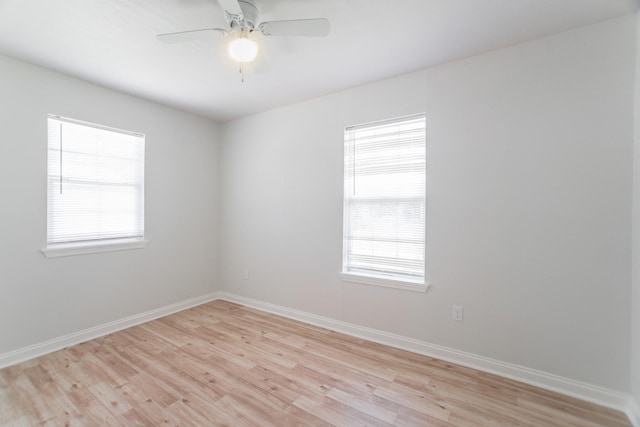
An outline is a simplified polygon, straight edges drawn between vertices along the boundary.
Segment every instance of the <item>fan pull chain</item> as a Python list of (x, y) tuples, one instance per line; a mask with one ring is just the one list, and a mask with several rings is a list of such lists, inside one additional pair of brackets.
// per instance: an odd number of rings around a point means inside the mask
[(239, 67), (239, 71), (241, 78), (241, 83), (244, 83), (244, 73), (243, 64), (245, 64), (241, 62)]

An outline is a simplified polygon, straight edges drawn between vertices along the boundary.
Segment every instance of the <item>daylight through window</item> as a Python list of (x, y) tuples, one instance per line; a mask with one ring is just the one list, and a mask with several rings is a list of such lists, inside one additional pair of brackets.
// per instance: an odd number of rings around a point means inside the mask
[(343, 269), (344, 275), (370, 277), (376, 279), (425, 284), (426, 172), (426, 122), (424, 114), (371, 124), (350, 127), (345, 130), (344, 246)]
[(47, 211), (47, 247), (68, 244), (105, 244), (141, 240), (144, 236), (144, 155), (145, 139), (143, 135), (49, 115), (48, 122), (48, 188)]

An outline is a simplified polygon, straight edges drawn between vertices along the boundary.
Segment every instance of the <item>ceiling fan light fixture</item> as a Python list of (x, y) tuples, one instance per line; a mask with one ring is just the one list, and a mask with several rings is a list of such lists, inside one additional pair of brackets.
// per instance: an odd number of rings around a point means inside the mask
[(259, 48), (257, 42), (254, 41), (243, 35), (241, 35), (234, 39), (229, 43), (228, 47), (228, 51), (231, 58), (236, 61), (241, 63), (245, 63), (252, 62), (256, 58)]
[[(224, 13), (228, 28), (206, 28), (158, 34), (156, 38), (165, 43), (175, 43), (196, 40), (204, 35), (213, 33), (225, 38), (225, 45), (229, 58), (239, 65), (240, 73), (243, 73), (244, 64), (248, 64), (256, 59), (261, 46), (249, 36), (279, 37), (284, 36), (323, 37), (329, 35), (330, 29), (330, 22), (324, 18), (301, 19), (266, 21), (259, 21), (259, 11), (253, 0), (217, 0)], [(259, 62), (264, 64), (264, 59), (260, 58)]]

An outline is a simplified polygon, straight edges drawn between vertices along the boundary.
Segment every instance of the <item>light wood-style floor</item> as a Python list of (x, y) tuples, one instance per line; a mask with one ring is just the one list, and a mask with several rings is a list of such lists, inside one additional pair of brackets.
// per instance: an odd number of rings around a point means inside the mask
[(219, 300), (56, 352), (0, 371), (0, 425), (91, 426), (113, 425), (122, 426), (219, 426), (387, 426), (630, 426), (624, 414), (588, 403), (485, 373), (351, 337)]

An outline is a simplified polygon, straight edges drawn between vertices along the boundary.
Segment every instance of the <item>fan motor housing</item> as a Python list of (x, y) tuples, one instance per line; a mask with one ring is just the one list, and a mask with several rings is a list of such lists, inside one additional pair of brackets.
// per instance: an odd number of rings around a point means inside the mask
[(230, 26), (233, 28), (239, 25), (250, 28), (251, 30), (255, 28), (256, 23), (258, 15), (258, 9), (252, 1), (248, 0), (237, 0), (243, 13), (243, 18), (239, 23), (236, 16), (231, 15), (227, 16)]

